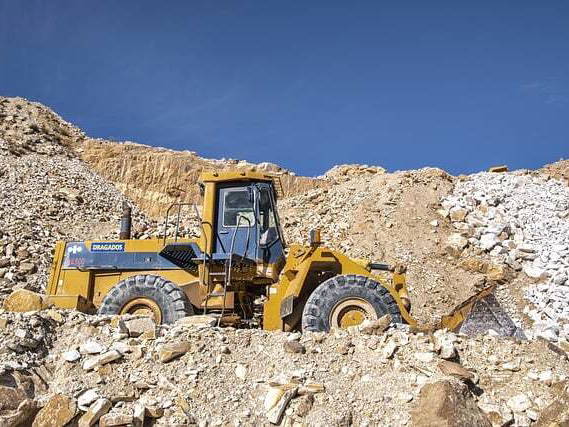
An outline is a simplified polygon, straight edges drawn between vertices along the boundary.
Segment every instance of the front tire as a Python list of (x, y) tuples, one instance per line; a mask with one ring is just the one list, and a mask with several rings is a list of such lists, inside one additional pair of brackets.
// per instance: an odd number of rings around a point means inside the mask
[(344, 328), (357, 325), (366, 319), (377, 319), (387, 314), (391, 314), (393, 323), (403, 323), (398, 305), (387, 289), (377, 282), (368, 277), (359, 275), (339, 275), (326, 280), (317, 287), (309, 297), (303, 310), (302, 323), (302, 331), (312, 331), (316, 332), (327, 331), (334, 327)]
[(121, 281), (110, 290), (104, 298), (98, 312), (103, 315), (132, 314), (148, 313), (152, 315), (156, 323), (173, 323), (181, 318), (194, 314), (192, 306), (184, 292), (174, 283), (159, 276), (149, 275), (139, 275), (130, 277)]

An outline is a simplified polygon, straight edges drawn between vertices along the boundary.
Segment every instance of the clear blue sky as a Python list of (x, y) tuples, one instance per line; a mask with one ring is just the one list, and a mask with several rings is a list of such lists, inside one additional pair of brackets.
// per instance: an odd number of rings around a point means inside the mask
[(173, 1), (0, 0), (0, 95), (25, 97), (45, 103), (93, 136), (196, 151), (206, 157), (225, 157), (276, 162), (301, 174), (316, 175), (338, 163), (363, 163), (381, 165), (390, 170), (437, 166), (456, 174), (481, 170), (493, 164), (506, 163), (512, 167), (535, 167), (569, 156), (569, 2), (565, 0), (537, 1), (360, 1), (279, 1), (195, 0)]

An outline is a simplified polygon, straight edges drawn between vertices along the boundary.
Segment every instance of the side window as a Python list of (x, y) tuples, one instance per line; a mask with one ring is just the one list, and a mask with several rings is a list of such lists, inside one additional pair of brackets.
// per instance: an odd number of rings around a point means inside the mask
[[(224, 193), (223, 208), (223, 227), (232, 227), (237, 226), (239, 216), (243, 216), (249, 220), (252, 227), (255, 223), (255, 219), (253, 205), (252, 201), (250, 199), (249, 191), (245, 189), (241, 189), (237, 190), (229, 190)], [(239, 225), (241, 227), (250, 225), (246, 220), (241, 220)]]

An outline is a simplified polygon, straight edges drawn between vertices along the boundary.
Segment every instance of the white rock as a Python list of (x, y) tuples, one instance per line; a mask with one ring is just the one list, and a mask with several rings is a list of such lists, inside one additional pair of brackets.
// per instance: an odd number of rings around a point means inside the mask
[(104, 352), (106, 348), (99, 343), (95, 341), (88, 341), (80, 345), (80, 352), (84, 354), (98, 354)]
[(492, 233), (486, 233), (481, 236), (480, 241), (480, 247), (484, 250), (488, 251), (490, 250), (500, 242), (496, 234)]
[(530, 399), (524, 394), (519, 394), (507, 400), (507, 404), (510, 409), (515, 413), (520, 413), (525, 411), (531, 407), (532, 403)]
[(99, 395), (97, 389), (93, 388), (84, 392), (78, 397), (77, 402), (78, 405), (81, 410), (86, 411), (88, 410), (90, 405), (98, 399), (99, 399)]
[(436, 355), (432, 352), (416, 352), (414, 355), (415, 358), (420, 361), (423, 362), (427, 363), (433, 361), (435, 356)]
[(391, 339), (387, 343), (382, 350), (382, 355), (384, 359), (390, 359), (394, 354), (398, 347), (397, 342), (396, 344), (395, 340)]
[(240, 379), (244, 381), (247, 375), (247, 368), (246, 366), (242, 364), (238, 364), (235, 369), (235, 375)]
[(551, 370), (547, 370), (540, 373), (539, 374), (538, 379), (543, 382), (551, 382), (553, 379), (553, 373)]
[(64, 352), (62, 355), (65, 361), (66, 360), (68, 362), (74, 362), (80, 359), (81, 358), (81, 354), (76, 350), (75, 349)]
[(287, 341), (298, 341), (301, 339), (302, 335), (300, 332), (295, 332), (291, 333), (286, 337)]
[(464, 249), (468, 244), (468, 239), (465, 238), (465, 237), (458, 233), (454, 233), (449, 236), (447, 240), (447, 244), (451, 247), (455, 249), (460, 250)]
[(530, 264), (523, 266), (523, 272), (528, 276), (532, 278), (541, 278), (545, 274), (545, 270), (543, 269)]

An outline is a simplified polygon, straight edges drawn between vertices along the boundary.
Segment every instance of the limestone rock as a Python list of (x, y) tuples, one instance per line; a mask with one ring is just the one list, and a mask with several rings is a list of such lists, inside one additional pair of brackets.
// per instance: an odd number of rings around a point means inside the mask
[(392, 321), (392, 316), (389, 314), (387, 314), (376, 320), (365, 319), (359, 327), (360, 331), (364, 334), (372, 335), (379, 334), (383, 333), (390, 325)]
[(235, 369), (235, 373), (236, 377), (244, 381), (247, 375), (247, 368), (246, 366), (242, 364), (238, 364)]
[(99, 427), (109, 427), (122, 426), (129, 425), (133, 423), (133, 416), (129, 414), (124, 413), (115, 413), (108, 413), (102, 416), (99, 421)]
[(90, 427), (97, 423), (101, 417), (105, 414), (111, 409), (112, 405), (111, 401), (105, 398), (100, 398), (93, 402), (85, 414), (79, 419), (78, 423), (78, 427)]
[(88, 354), (99, 354), (105, 351), (105, 347), (103, 346), (99, 343), (95, 341), (91, 340), (88, 341), (80, 345), (79, 349), (81, 353)]
[(463, 236), (462, 235), (457, 233), (454, 233), (449, 236), (447, 240), (447, 244), (449, 248), (455, 251), (462, 251), (468, 244), (468, 239)]
[(491, 424), (487, 417), (480, 411), (465, 385), (460, 383), (444, 381), (434, 383), (426, 384), (421, 390), (417, 407), (411, 413), (412, 426), (437, 426), (446, 427), (479, 426), (491, 427)]
[(87, 411), (92, 403), (96, 401), (99, 397), (97, 389), (93, 388), (85, 391), (77, 397), (77, 404), (79, 408), (84, 411)]
[(101, 367), (106, 364), (121, 358), (122, 354), (116, 350), (111, 350), (98, 356), (94, 356), (84, 361), (82, 366), (84, 370), (89, 371)]
[(181, 341), (179, 342), (169, 343), (165, 344), (160, 348), (159, 355), (159, 360), (164, 363), (170, 362), (172, 360), (188, 352), (191, 348), (191, 344), (186, 341)]
[(154, 321), (151, 318), (143, 317), (141, 318), (137, 318), (126, 320), (124, 323), (130, 337), (137, 337), (145, 333), (154, 334), (156, 326)]
[(17, 289), (4, 301), (3, 308), (7, 311), (16, 312), (37, 311), (45, 308), (44, 297), (37, 293), (24, 289)]
[(532, 402), (526, 395), (522, 393), (514, 396), (507, 401), (507, 404), (510, 409), (516, 413), (524, 412), (532, 406)]
[(190, 316), (186, 316), (176, 321), (176, 326), (214, 326), (217, 324), (217, 320), (215, 317), (207, 315), (194, 315)]
[(59, 394), (57, 394), (50, 398), (46, 405), (40, 410), (36, 416), (32, 425), (34, 427), (42, 427), (63, 426), (72, 420), (76, 413), (76, 405), (73, 399), (67, 396)]
[(267, 414), (267, 418), (270, 423), (275, 424), (279, 424), (284, 413), (289, 403), (296, 394), (297, 392), (297, 388), (292, 388), (284, 391), (284, 392), (280, 398), (272, 408), (268, 410)]

